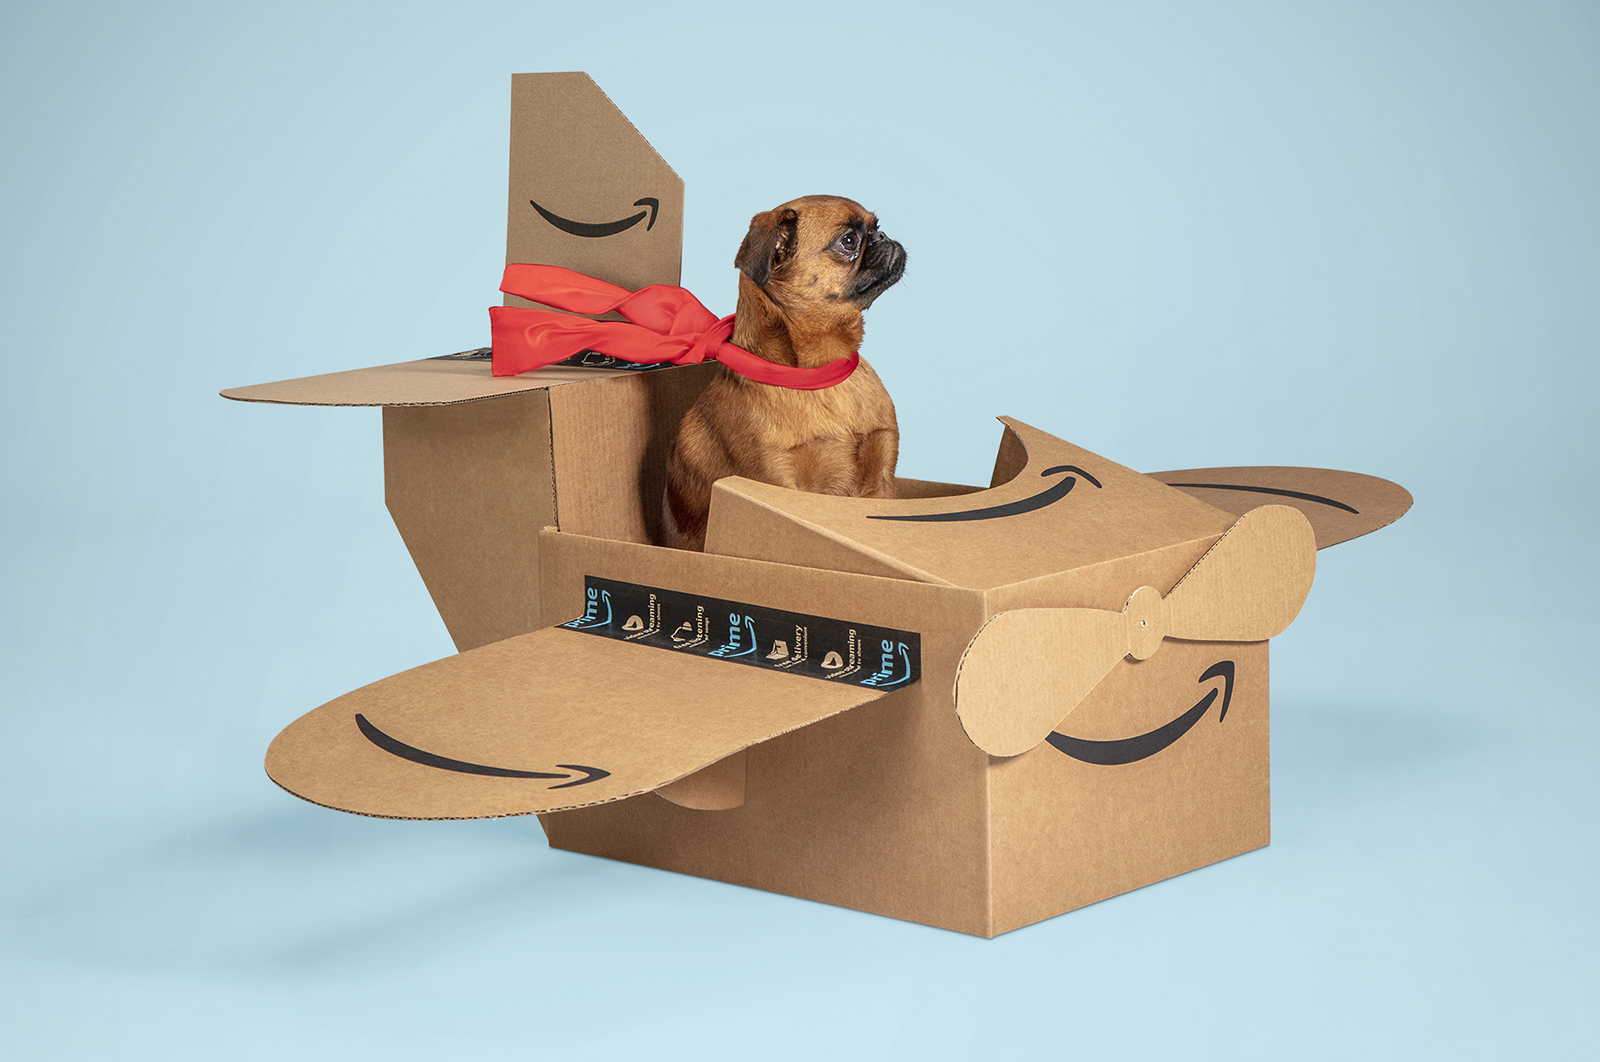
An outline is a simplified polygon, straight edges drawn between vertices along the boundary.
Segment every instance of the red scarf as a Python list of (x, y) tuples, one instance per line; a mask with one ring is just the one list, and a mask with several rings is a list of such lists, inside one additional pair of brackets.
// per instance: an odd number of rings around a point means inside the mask
[[(729, 342), (734, 329), (734, 315), (718, 319), (683, 287), (651, 284), (635, 292), (562, 267), (532, 264), (507, 265), (500, 291), (572, 312), (564, 313), (521, 307), (490, 307), (493, 376), (512, 376), (550, 365), (587, 350), (636, 363), (696, 364), (709, 358), (756, 382), (795, 389), (815, 390), (834, 386), (849, 377), (859, 363), (859, 352), (810, 369), (775, 364)], [(571, 314), (597, 315), (613, 311), (620, 313), (627, 321), (597, 321)]]

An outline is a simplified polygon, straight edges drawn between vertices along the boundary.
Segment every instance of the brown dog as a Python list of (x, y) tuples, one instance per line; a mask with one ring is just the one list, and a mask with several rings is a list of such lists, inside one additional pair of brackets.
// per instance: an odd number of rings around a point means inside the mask
[[(755, 382), (723, 368), (685, 417), (669, 454), (663, 513), (666, 544), (680, 548), (703, 550), (712, 486), (717, 479), (735, 475), (804, 491), (859, 497), (894, 497), (899, 433), (892, 400), (864, 358), (849, 379), (827, 389), (800, 390)], [(851, 199), (810, 195), (755, 216), (733, 263), (741, 271), (733, 343), (773, 363), (804, 368), (819, 366), (857, 351), (863, 336), (863, 310), (902, 277), (907, 257), (901, 245), (878, 231), (876, 216)]]

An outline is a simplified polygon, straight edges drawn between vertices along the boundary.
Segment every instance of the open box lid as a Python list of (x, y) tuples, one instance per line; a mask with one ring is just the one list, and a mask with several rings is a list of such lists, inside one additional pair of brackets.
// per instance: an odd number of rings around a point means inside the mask
[(298, 797), (336, 809), (382, 817), (429, 819), (491, 817), (558, 811), (617, 800), (656, 790), (753, 745), (883, 696), (889, 691), (687, 654), (555, 627), (500, 641), (384, 679), (329, 702), (288, 726), (269, 746), (265, 767), (275, 782)]

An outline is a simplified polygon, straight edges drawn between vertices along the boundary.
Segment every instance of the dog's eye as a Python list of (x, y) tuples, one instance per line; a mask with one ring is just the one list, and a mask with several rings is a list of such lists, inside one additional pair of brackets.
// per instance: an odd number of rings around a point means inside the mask
[(857, 245), (857, 238), (854, 232), (846, 232), (840, 239), (840, 244), (846, 251), (854, 251)]

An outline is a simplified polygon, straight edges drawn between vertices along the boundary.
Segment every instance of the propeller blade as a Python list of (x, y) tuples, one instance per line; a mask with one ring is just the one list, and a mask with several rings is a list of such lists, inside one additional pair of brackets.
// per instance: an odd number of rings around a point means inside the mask
[(1315, 574), (1316, 544), (1311, 524), (1296, 508), (1273, 504), (1252, 510), (1241, 517), (1164, 598), (1165, 635), (1173, 638), (1214, 641), (1263, 641), (1281, 633), (1296, 617), (1308, 594)]
[(972, 743), (993, 756), (1016, 756), (1038, 745), (1129, 651), (1127, 621), (1122, 613), (1093, 609), (1022, 609), (997, 614), (980, 630), (963, 656), (956, 679), (957, 714)]
[(995, 615), (973, 638), (957, 670), (956, 712), (970, 740), (990, 755), (1008, 758), (1028, 751), (1045, 739), (1126, 655), (1143, 661), (1156, 653), (1164, 637), (1205, 641), (1262, 641), (1281, 633), (1296, 617), (1308, 594), (1315, 572), (1316, 537), (1307, 518), (1295, 508), (1273, 504), (1247, 512), (1226, 532), (1164, 598), (1148, 585), (1135, 590), (1121, 612), (1081, 608), (1016, 610)]

